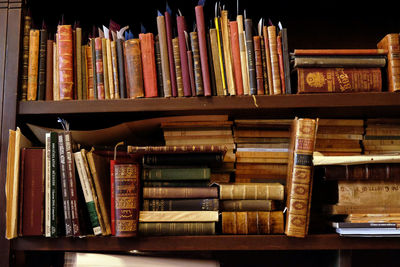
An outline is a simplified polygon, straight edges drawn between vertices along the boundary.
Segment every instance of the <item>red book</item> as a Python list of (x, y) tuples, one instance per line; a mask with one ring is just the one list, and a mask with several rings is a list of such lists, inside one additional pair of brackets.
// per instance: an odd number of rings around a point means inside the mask
[(200, 56), (201, 68), (203, 81), (204, 91), (204, 96), (211, 96), (212, 92), (211, 91), (211, 87), (209, 70), (208, 59), (207, 46), (206, 37), (205, 30), (206, 32), (204, 18), (203, 6), (200, 5), (195, 7), (196, 22), (197, 26), (198, 37)]
[(244, 95), (243, 82), (241, 69), (240, 52), (239, 43), (238, 26), (237, 21), (231, 21), (230, 23), (230, 27), (231, 35), (230, 33), (231, 40), (231, 44), (233, 57), (233, 62), (234, 72), (236, 87), (236, 94), (239, 95)]
[(261, 44), (261, 40), (260, 36), (253, 36), (254, 49), (255, 61), (256, 81), (257, 87), (257, 95), (264, 95), (265, 93), (263, 72), (262, 57)]
[(166, 11), (165, 14), (165, 21), (167, 40), (167, 46), (169, 62), (170, 70), (170, 76), (171, 82), (172, 92), (171, 92), (173, 97), (177, 97), (177, 82), (175, 69), (175, 65), (173, 52), (172, 35), (173, 35), (172, 30), (172, 22), (170, 14)]
[(140, 44), (142, 59), (143, 74), (144, 84), (145, 97), (158, 97), (157, 88), (157, 76), (155, 58), (154, 41), (154, 37), (152, 33), (147, 33), (145, 34), (139, 34)]
[(60, 96), (60, 100), (72, 100), (73, 98), (74, 71), (73, 70), (73, 43), (72, 30), (71, 25), (59, 25), (57, 35), (58, 33), (58, 50), (59, 80)]
[(282, 44), (281, 35), (278, 35), (277, 38), (277, 45), (278, 59), (280, 74), (282, 90), (282, 94), (285, 94), (286, 91), (284, 90), (286, 89), (285, 85), (284, 68), (283, 61)]
[(97, 99), (105, 99), (104, 79), (103, 68), (103, 64), (102, 45), (102, 41), (100, 37), (96, 37), (98, 38), (95, 38), (95, 60), (96, 68), (95, 66), (96, 71), (95, 76), (96, 74), (97, 94)]
[(186, 46), (185, 36), (184, 31), (186, 31), (186, 24), (184, 16), (177, 16), (177, 25), (179, 44), (179, 48), (181, 60), (181, 64), (182, 76), (184, 92), (184, 96), (190, 96), (192, 95), (191, 90), (191, 86), (189, 72), (188, 60)]

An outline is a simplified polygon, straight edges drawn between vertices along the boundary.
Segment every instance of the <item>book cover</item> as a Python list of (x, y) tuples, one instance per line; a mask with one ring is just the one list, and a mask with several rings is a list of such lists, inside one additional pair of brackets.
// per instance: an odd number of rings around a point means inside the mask
[(155, 60), (156, 64), (157, 82), (157, 94), (159, 97), (163, 97), (164, 96), (164, 92), (163, 87), (164, 89), (163, 83), (162, 68), (161, 57), (160, 44), (159, 37), (157, 34), (155, 37)]
[(202, 75), (200, 58), (199, 45), (198, 35), (197, 32), (191, 32), (190, 35), (191, 50), (193, 55), (193, 68), (195, 87), (195, 91), (197, 96), (203, 96), (204, 94), (203, 80)]
[(282, 51), (284, 70), (285, 84), (285, 88), (286, 94), (292, 94), (291, 82), (290, 75), (290, 64), (289, 45), (288, 36), (287, 32), (287, 28), (282, 28), (279, 34), (281, 35), (282, 41)]
[(152, 33), (148, 33), (144, 34), (142, 32), (139, 36), (141, 53), (142, 59), (143, 75), (144, 91), (145, 97), (158, 97), (157, 86), (157, 77), (156, 68), (154, 44), (154, 38)]
[(297, 56), (304, 56), (325, 55), (339, 55), (343, 56), (350, 55), (356, 55), (360, 56), (365, 55), (386, 55), (388, 52), (387, 48), (383, 48), (385, 49), (294, 49), (294, 55)]
[(55, 41), (47, 39), (46, 58), (46, 77), (45, 96), (45, 100), (49, 101), (50, 100), (54, 100), (53, 97), (53, 74), (54, 76), (53, 70), (54, 66), (53, 64), (54, 42)]
[(282, 94), (281, 79), (280, 80), (279, 62), (277, 45), (277, 41), (276, 26), (269, 26), (267, 27), (268, 35), (268, 42), (271, 61), (271, 68), (272, 82), (273, 88), (272, 86), (271, 94)]
[(282, 46), (282, 37), (279, 33), (277, 36), (277, 48), (278, 56), (279, 70), (281, 82), (281, 90), (282, 94), (286, 94), (285, 76), (284, 71), (283, 57)]
[(386, 58), (383, 56), (296, 56), (294, 59), (294, 68), (309, 67), (330, 67), (341, 68), (350, 67), (357, 68), (357, 67), (364, 68), (362, 67), (382, 68), (386, 66)]
[(183, 82), (182, 71), (180, 54), (179, 47), (179, 41), (178, 37), (176, 37), (172, 39), (173, 49), (173, 53), (176, 78), (177, 88), (177, 95), (178, 97), (182, 97), (184, 96), (183, 87)]
[(173, 29), (171, 16), (170, 11), (171, 11), (167, 3), (167, 9), (164, 13), (165, 23), (167, 41), (167, 45), (168, 57), (170, 73), (171, 87), (171, 95), (172, 97), (176, 97), (178, 96), (177, 87), (177, 77), (176, 73), (174, 56), (173, 43), (172, 41), (173, 37)]
[(183, 82), (183, 86), (184, 96), (191, 96), (191, 87), (189, 74), (188, 57), (187, 58), (186, 41), (185, 34), (186, 28), (186, 24), (185, 17), (183, 16), (177, 16), (176, 20), (177, 22), (177, 29), (178, 33), (179, 47), (181, 63), (182, 76)]
[(164, 16), (163, 16), (159, 14), (157, 17), (157, 28), (158, 32), (160, 49), (161, 59), (161, 64), (163, 81), (163, 85), (164, 97), (171, 97), (172, 95), (171, 80), (169, 64), (167, 42), (166, 29)]
[(74, 77), (73, 64), (73, 44), (72, 29), (71, 25), (59, 25), (57, 30), (58, 38), (58, 62), (59, 82), (60, 100), (72, 100), (73, 98)]
[(245, 32), (246, 47), (247, 53), (248, 70), (249, 82), (249, 94), (252, 95), (256, 95), (257, 93), (257, 88), (255, 58), (254, 50), (253, 35), (253, 31), (252, 27), (253, 27), (252, 19), (247, 18), (244, 20)]
[(50, 236), (55, 237), (59, 235), (61, 230), (60, 214), (63, 207), (59, 205), (61, 197), (59, 193), (60, 191), (61, 179), (59, 169), (59, 155), (58, 134), (55, 132), (50, 132)]
[(400, 178), (400, 164), (396, 163), (379, 163), (375, 164), (369, 164), (347, 165), (333, 165), (323, 166), (324, 175), (324, 179), (329, 180), (395, 180)]
[(230, 36), (231, 40), (232, 53), (232, 57), (234, 72), (235, 81), (236, 87), (236, 91), (237, 95), (244, 95), (243, 82), (242, 76), (241, 61), (239, 42), (239, 38), (238, 25), (237, 21), (231, 21), (230, 24), (230, 28), (231, 34)]
[(243, 199), (252, 200), (284, 200), (284, 185), (277, 183), (234, 183), (232, 184), (219, 184), (219, 196), (220, 200), (239, 200)]
[(247, 53), (246, 42), (246, 38), (244, 30), (243, 17), (243, 15), (238, 15), (237, 18), (238, 33), (239, 43), (240, 57), (241, 69), (243, 85), (243, 94), (245, 95), (249, 95), (249, 81), (248, 64)]
[(269, 40), (268, 31), (268, 26), (263, 26), (262, 31), (263, 31), (264, 43), (266, 54), (266, 64), (267, 68), (268, 86), (268, 94), (271, 95), (273, 94), (273, 79), (272, 74), (271, 55)]
[(270, 200), (222, 200), (224, 201), (220, 201), (219, 206), (221, 211), (269, 211), (274, 210), (279, 206), (276, 201)]
[(124, 46), (123, 44), (124, 40), (119, 38), (115, 41), (116, 43), (116, 50), (118, 70), (118, 78), (119, 86), (118, 84), (119, 92), (119, 98), (124, 99), (122, 98), (126, 98), (126, 92), (125, 73), (124, 53)]
[(142, 172), (142, 180), (199, 180), (205, 180), (210, 179), (210, 168), (203, 167), (203, 168), (197, 167), (199, 168), (164, 168), (160, 167), (160, 168), (149, 169), (145, 168)]
[(261, 40), (260, 36), (253, 36), (254, 51), (255, 65), (256, 81), (257, 95), (265, 95), (264, 82), (263, 65), (262, 61), (261, 44)]
[(228, 91), (229, 95), (236, 95), (236, 87), (234, 78), (234, 74), (232, 58), (232, 51), (230, 39), (229, 20), (228, 15), (228, 11), (226, 10), (221, 10), (221, 19), (220, 17), (221, 23), (222, 44), (223, 50), (225, 67), (225, 71), (227, 86)]
[(139, 39), (131, 39), (124, 42), (125, 59), (126, 67), (125, 72), (126, 70), (126, 79), (127, 87), (129, 90), (129, 98), (133, 99), (136, 98), (144, 97), (144, 89), (142, 71), (141, 51), (140, 47), (140, 43)]
[(139, 222), (218, 222), (219, 218), (218, 211), (140, 211)]
[(104, 87), (105, 95), (105, 99), (111, 99), (110, 92), (109, 82), (108, 65), (108, 59), (107, 46), (107, 42), (105, 38), (103, 37), (101, 38), (102, 46), (102, 57), (103, 73)]
[(94, 72), (93, 63), (91, 46), (85, 46), (86, 50), (87, 72), (87, 83), (86, 94), (87, 98), (85, 99), (91, 100), (95, 99), (94, 88), (94, 76), (95, 78)]
[(111, 43), (112, 41), (111, 40), (106, 38), (105, 40), (106, 44), (107, 63), (108, 82), (108, 85), (109, 89), (110, 99), (116, 99), (115, 96), (114, 80), (113, 65), (112, 52)]
[(114, 97), (115, 99), (119, 99), (120, 97), (119, 91), (120, 93), (119, 85), (119, 75), (118, 70), (119, 72), (118, 58), (116, 41), (114, 40), (112, 40), (110, 45), (111, 45), (112, 68), (114, 87)]
[(219, 57), (217, 34), (217, 30), (213, 28), (209, 30), (210, 42), (211, 47), (212, 59), (216, 89), (216, 94), (217, 96), (224, 95), (223, 83), (222, 78), (221, 67), (221, 63)]
[(94, 40), (95, 46), (95, 68), (96, 84), (97, 92), (96, 99), (100, 100), (105, 99), (105, 93), (104, 76), (103, 67), (104, 69), (103, 63), (102, 42), (102, 38), (97, 36)]
[(82, 78), (82, 32), (82, 28), (78, 27), (77, 26), (75, 30), (76, 32), (75, 44), (76, 64), (75, 74), (76, 78), (76, 93), (77, 91), (76, 99), (80, 100), (83, 99)]

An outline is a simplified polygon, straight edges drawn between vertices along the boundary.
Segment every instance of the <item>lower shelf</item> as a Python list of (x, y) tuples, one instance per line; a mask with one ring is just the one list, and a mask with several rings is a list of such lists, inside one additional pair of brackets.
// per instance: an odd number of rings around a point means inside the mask
[(59, 238), (55, 239), (39, 237), (25, 237), (12, 240), (11, 245), (11, 250), (44, 251), (130, 251), (134, 250), (139, 251), (224, 251), (247, 250), (343, 250), (351, 249), (356, 250), (374, 249), (375, 250), (383, 249), (400, 249), (400, 238), (360, 238), (340, 237), (336, 234), (323, 234), (319, 235), (310, 235), (304, 239), (298, 238), (291, 238), (284, 235), (275, 235), (239, 236), (229, 235), (223, 236), (219, 235), (213, 236), (175, 236), (126, 238), (104, 237), (70, 238)]

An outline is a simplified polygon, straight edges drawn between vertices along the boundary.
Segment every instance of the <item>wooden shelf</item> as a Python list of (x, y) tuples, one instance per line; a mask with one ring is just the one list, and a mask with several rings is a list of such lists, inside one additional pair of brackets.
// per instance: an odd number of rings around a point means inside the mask
[(149, 237), (127, 238), (103, 237), (73, 238), (59, 238), (55, 239), (42, 237), (32, 238), (25, 237), (12, 240), (11, 245), (12, 249), (18, 250), (53, 251), (129, 251), (133, 250), (144, 251), (222, 251), (257, 250), (327, 250), (352, 249), (356, 250), (367, 249), (400, 249), (400, 238), (359, 238), (341, 237), (336, 234), (321, 234), (319, 235), (310, 235), (305, 238), (291, 238), (284, 235), (275, 235), (235, 236), (231, 235), (223, 236), (203, 236)]

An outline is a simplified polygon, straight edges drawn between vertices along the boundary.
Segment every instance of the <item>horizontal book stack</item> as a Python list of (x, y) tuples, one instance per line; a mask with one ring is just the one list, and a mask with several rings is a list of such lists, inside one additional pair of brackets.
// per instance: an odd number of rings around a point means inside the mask
[(222, 234), (246, 235), (257, 234), (282, 234), (284, 231), (284, 221), (282, 207), (282, 203), (284, 199), (284, 185), (277, 183), (233, 183), (229, 184), (219, 184), (220, 210), (222, 214)]
[(327, 93), (350, 92), (377, 92), (382, 91), (382, 69), (386, 66), (388, 49), (295, 49), (293, 55), (294, 68), (297, 73), (297, 93)]
[(317, 134), (316, 146), (315, 151), (322, 153), (324, 155), (338, 156), (343, 155), (343, 156), (350, 155), (358, 155), (362, 154), (361, 141), (363, 139), (364, 131), (364, 120), (348, 119), (320, 119)]
[(243, 119), (234, 121), (234, 137), (237, 148), (235, 153), (236, 157), (235, 182), (276, 182), (285, 183), (287, 174), (288, 152), (291, 120), (257, 120)]
[(366, 130), (364, 138), (362, 142), (364, 147), (365, 154), (396, 154), (400, 153), (400, 119), (377, 118), (379, 119), (366, 119)]

